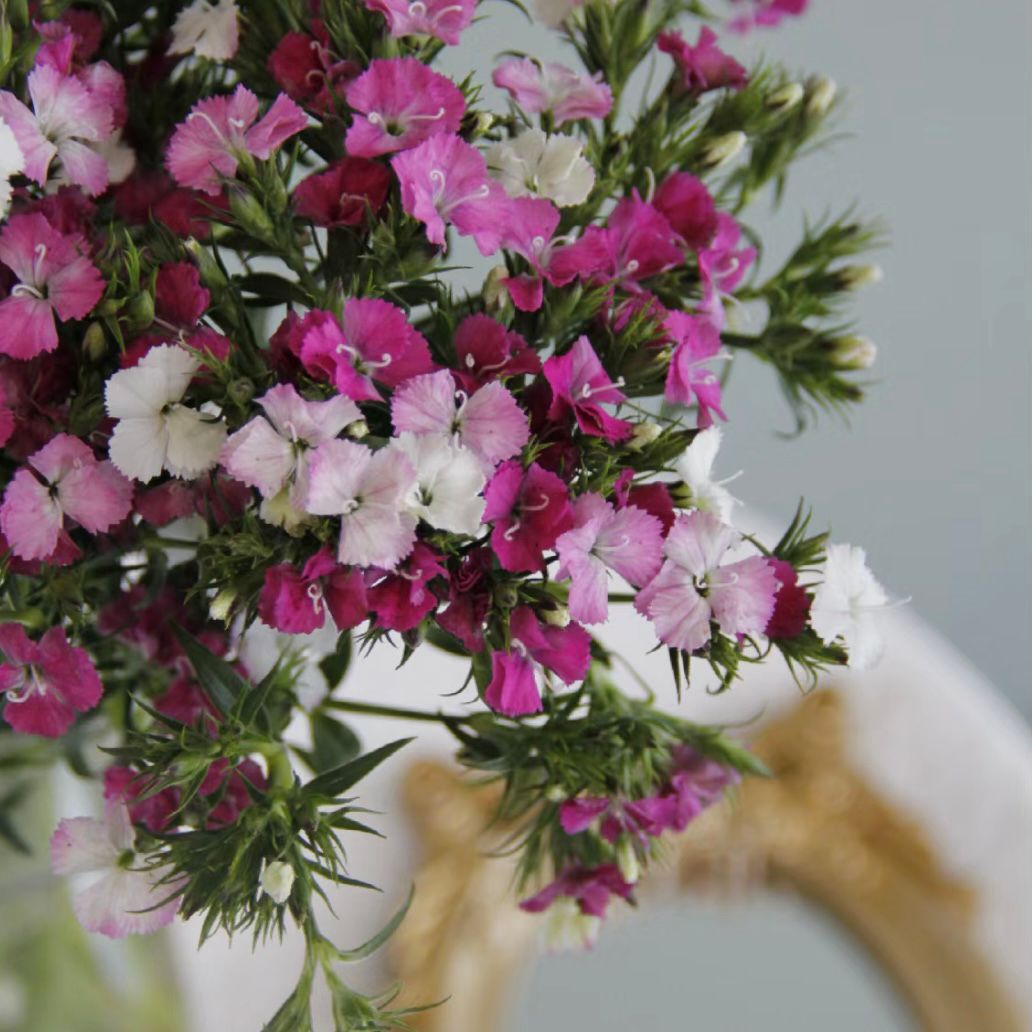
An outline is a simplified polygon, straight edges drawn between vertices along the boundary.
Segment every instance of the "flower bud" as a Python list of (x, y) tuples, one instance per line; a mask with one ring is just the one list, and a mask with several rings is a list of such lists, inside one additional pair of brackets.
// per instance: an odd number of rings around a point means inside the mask
[(629, 450), (637, 452), (655, 441), (662, 434), (662, 428), (656, 423), (649, 421), (644, 421), (635, 426), (631, 437), (626, 446)]
[(91, 361), (99, 361), (107, 351), (107, 341), (105, 332), (101, 323), (95, 321), (90, 323), (84, 334), (82, 344), (87, 355)]
[(294, 868), (289, 863), (282, 861), (273, 861), (264, 868), (260, 878), (261, 890), (279, 905), (285, 904), (290, 895), (295, 878)]
[(875, 362), (877, 351), (876, 345), (869, 339), (863, 336), (855, 335), (845, 335), (829, 341), (834, 363), (839, 369), (854, 370), (861, 370), (870, 368)]
[(217, 289), (224, 288), (228, 285), (228, 279), (222, 269), (212, 256), (211, 252), (192, 236), (185, 241), (185, 247), (198, 266), (202, 282), (208, 287)]
[(134, 331), (143, 329), (151, 325), (154, 319), (154, 299), (148, 291), (141, 291), (129, 301), (124, 314), (130, 325), (130, 329)]
[(765, 100), (765, 106), (771, 111), (787, 111), (794, 107), (803, 99), (804, 89), (799, 83), (791, 82), (771, 92)]
[(700, 157), (701, 164), (708, 169), (714, 169), (730, 161), (740, 152), (747, 142), (746, 133), (739, 131), (733, 131), (716, 138), (704, 149)]
[(225, 623), (229, 621), (237, 595), (236, 591), (230, 587), (219, 591), (209, 604), (209, 613), (212, 619)]
[(561, 628), (568, 626), (571, 620), (570, 612), (567, 606), (558, 605), (554, 607), (546, 607), (539, 610), (539, 614), (542, 621), (551, 626)]
[(494, 123), (495, 119), (492, 113), (484, 111), (478, 113), (473, 132), (474, 137), (482, 136), (488, 132)]
[(502, 609), (511, 609), (515, 607), (519, 601), (518, 588), (513, 584), (500, 584), (495, 588), (494, 595), (495, 604)]
[(624, 880), (630, 884), (636, 884), (640, 877), (641, 869), (632, 838), (626, 834), (622, 834), (617, 844), (616, 855), (617, 865)]
[(551, 784), (546, 789), (544, 794), (546, 799), (550, 802), (555, 803), (561, 803), (565, 801), (567, 797), (566, 793), (559, 785)]
[(241, 191), (233, 191), (230, 196), (230, 209), (235, 218), (240, 225), (249, 235), (264, 241), (272, 240), (275, 235), (275, 228), (269, 216), (260, 202), (252, 194)]
[(489, 312), (501, 313), (509, 303), (509, 295), (503, 281), (508, 278), (509, 272), (505, 265), (496, 265), (490, 270), (485, 278), (482, 290), (485, 307)]
[(836, 83), (830, 78), (822, 76), (810, 81), (808, 85), (808, 97), (806, 103), (806, 113), (812, 116), (819, 117), (827, 113), (834, 101), (837, 93)]
[(249, 378), (239, 378), (234, 380), (228, 385), (227, 392), (232, 401), (241, 405), (245, 405), (253, 398), (255, 391), (255, 385)]
[(883, 272), (880, 266), (872, 263), (844, 267), (835, 271), (834, 275), (840, 284), (842, 289), (854, 291), (866, 286), (880, 282), (883, 278)]
[(369, 428), (368, 424), (364, 418), (353, 421), (346, 427), (346, 431), (349, 436), (357, 440), (364, 438), (369, 434)]

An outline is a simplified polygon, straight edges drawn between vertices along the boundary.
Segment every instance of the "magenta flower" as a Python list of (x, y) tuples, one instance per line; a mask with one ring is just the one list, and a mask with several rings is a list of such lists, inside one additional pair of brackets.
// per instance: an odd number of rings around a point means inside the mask
[(541, 363), (537, 354), (520, 334), (507, 328), (490, 316), (478, 313), (465, 317), (455, 329), (454, 346), (460, 368), (453, 375), (468, 394), (497, 379), (529, 373), (534, 374), (541, 372)]
[[(507, 207), (508, 214), (500, 243), (500, 247), (520, 255), (531, 265), (533, 273), (507, 277), (503, 282), (515, 306), (522, 311), (532, 312), (540, 309), (543, 299), (543, 277), (561, 285), (575, 278), (576, 271), (570, 271), (561, 282), (554, 276), (552, 269), (552, 256), (560, 241), (553, 238), (561, 218), (558, 210), (548, 199), (525, 196), (509, 200)], [(600, 251), (600, 261), (591, 265), (593, 270), (603, 259)]]
[(37, 643), (29, 639), (20, 624), (0, 624), (0, 649), (5, 661), (0, 666), (0, 690), (5, 694), (4, 719), (17, 732), (54, 738), (62, 735), (70, 728), (78, 713), (86, 712), (99, 704), (103, 686), (86, 651), (69, 645), (63, 628), (51, 627)]
[(196, 189), (214, 196), (220, 192), (223, 178), (235, 177), (239, 162), (247, 155), (264, 161), (283, 143), (306, 127), (307, 117), (302, 109), (284, 94), (278, 96), (260, 122), (258, 98), (241, 84), (231, 96), (214, 96), (199, 101), (175, 131), (169, 145), (166, 159), (167, 167), (179, 185)]
[(301, 360), (308, 373), (331, 382), (341, 394), (356, 401), (382, 400), (374, 381), (393, 389), (413, 376), (428, 372), (434, 368), (426, 339), (411, 326), (402, 310), (394, 305), (376, 298), (348, 299), (340, 322), (328, 312), (312, 312), (305, 318), (308, 325), (301, 345)]
[(469, 395), (456, 388), (452, 373), (446, 369), (434, 373), (413, 377), (396, 391), (391, 400), (391, 417), (396, 433), (408, 431), (418, 434), (437, 434), (456, 437), (457, 443), (473, 452), (489, 471), (499, 463), (519, 453), (529, 439), (530, 433), (527, 417), (511, 393), (498, 382), (489, 383)]
[(480, 152), (456, 135), (440, 133), (433, 136), (414, 148), (395, 155), (391, 164), (400, 182), (403, 207), (407, 214), (425, 224), (428, 241), (438, 245), (445, 244), (446, 224), (452, 224), (461, 235), (472, 236), (482, 254), (490, 255), (498, 250), (503, 227), (499, 215), (510, 201), (503, 188), (488, 175), (486, 160)]
[(64, 74), (52, 65), (39, 65), (29, 73), (27, 80), (32, 109), (27, 108), (14, 94), (7, 91), (0, 92), (0, 117), (10, 128), (24, 157), (26, 175), (41, 186), (46, 185), (53, 160), (59, 159), (62, 177), (93, 195), (101, 194), (108, 185), (109, 173), (107, 161), (89, 145), (105, 142), (112, 135), (114, 118), (112, 109), (102, 92), (96, 92), (77, 77)]
[(705, 645), (711, 638), (711, 621), (715, 621), (723, 633), (730, 636), (760, 634), (764, 631), (774, 610), (775, 596), (780, 583), (764, 557), (754, 556), (724, 565), (720, 562), (725, 552), (742, 539), (735, 531), (708, 512), (696, 510), (680, 516), (668, 534), (664, 548), (665, 560), (659, 573), (637, 596), (634, 607), (653, 623), (660, 641), (674, 648), (692, 652)]
[(704, 363), (718, 355), (721, 347), (720, 335), (715, 327), (706, 319), (690, 316), (682, 312), (670, 312), (662, 322), (675, 345), (670, 361), (665, 387), (665, 396), (668, 401), (683, 405), (698, 404), (698, 425), (704, 429), (713, 423), (711, 412), (726, 420), (721, 404), (721, 381)]
[(698, 257), (700, 278), (703, 286), (703, 307), (718, 330), (724, 327), (724, 314), (722, 297), (731, 294), (741, 281), (757, 254), (756, 249), (752, 247), (738, 248), (741, 230), (736, 220), (729, 214), (722, 212), (717, 215), (717, 231), (710, 245), (699, 252)]
[(604, 622), (608, 616), (608, 571), (612, 570), (636, 587), (644, 585), (657, 573), (662, 562), (663, 528), (659, 519), (632, 505), (616, 510), (600, 494), (588, 493), (577, 498), (573, 505), (574, 526), (555, 541), (560, 563), (555, 579), (570, 578), (569, 613), (578, 622), (591, 624)]
[(434, 37), (450, 45), (457, 45), (462, 31), (472, 22), (477, 0), (364, 0), (367, 9), (380, 12), (387, 20), (391, 36), (396, 38), (412, 35)]
[(625, 439), (631, 432), (631, 424), (612, 416), (603, 409), (603, 404), (620, 404), (626, 397), (618, 388), (622, 381), (614, 382), (607, 374), (586, 336), (581, 336), (565, 354), (551, 357), (544, 363), (543, 373), (551, 388), (553, 400), (548, 414), (550, 419), (564, 419), (571, 411), (583, 433), (604, 438), (611, 443)]
[(343, 87), (361, 71), (352, 60), (336, 60), (330, 48), (331, 41), (324, 24), (316, 18), (309, 23), (311, 34), (296, 31), (285, 34), (270, 55), (267, 62), (268, 71), (278, 85), (294, 101), (324, 113), (334, 113)]
[(423, 543), (417, 543), (408, 557), (396, 569), (371, 586), (368, 591), (368, 608), (375, 613), (375, 626), (403, 633), (414, 628), (437, 606), (438, 598), (428, 587), (429, 582), (439, 577), (447, 578), (447, 570), (441, 563), (441, 558)]
[(745, 32), (754, 27), (776, 27), (784, 18), (803, 15), (808, 7), (808, 0), (731, 0), (745, 8), (746, 12), (730, 20), (727, 25), (732, 31)]
[(339, 632), (359, 625), (368, 615), (364, 578), (360, 571), (339, 565), (329, 548), (325, 547), (308, 559), (300, 572), (288, 562), (267, 568), (258, 603), (258, 615), (266, 625), (290, 634), (308, 634), (324, 626), (328, 614)]
[(533, 913), (545, 911), (562, 896), (574, 900), (582, 913), (600, 919), (605, 917), (609, 902), (614, 894), (626, 900), (632, 897), (633, 885), (625, 881), (616, 865), (607, 864), (594, 868), (571, 867), (567, 869), (555, 880), (534, 896), (520, 903), (521, 909)]
[(492, 676), (484, 695), (484, 701), (493, 710), (506, 716), (515, 717), (539, 712), (543, 706), (533, 663), (523, 651), (494, 651), (491, 656)]
[(0, 234), (0, 261), (10, 269), (18, 281), (0, 304), (0, 354), (24, 360), (55, 349), (59, 343), (55, 316), (62, 321), (84, 318), (95, 306), (104, 292), (104, 282), (97, 268), (80, 251), (73, 239), (60, 233), (40, 214), (13, 215)]
[(363, 226), (369, 219), (370, 213), (375, 216), (385, 204), (392, 179), (389, 170), (382, 164), (359, 157), (345, 157), (332, 164), (326, 171), (309, 175), (297, 185), (293, 195), (294, 209), (297, 215), (309, 219), (316, 225), (330, 228)]
[(718, 214), (711, 194), (703, 182), (686, 172), (673, 172), (666, 177), (657, 189), (651, 203), (665, 217), (686, 246), (695, 251), (700, 251), (712, 242), (718, 228)]
[(10, 481), (0, 506), (0, 526), (13, 553), (24, 560), (47, 559), (57, 548), (63, 531), (65, 518), (70, 518), (93, 534), (106, 531), (126, 517), (132, 508), (132, 483), (120, 474), (109, 461), (98, 461), (89, 446), (77, 438), (67, 434), (59, 434), (28, 459), (29, 468), (19, 469)]
[(461, 90), (448, 78), (434, 71), (417, 58), (405, 58), (373, 60), (367, 70), (350, 84), (346, 92), (347, 103), (357, 114), (346, 135), (345, 146), (350, 155), (370, 158), (411, 148), (438, 133), (457, 134), (465, 111), (465, 100)]
[(541, 572), (544, 568), (543, 553), (554, 546), (559, 535), (570, 529), (573, 523), (573, 515), (566, 483), (555, 474), (533, 462), (526, 471), (517, 460), (511, 460), (500, 467), (484, 490), (486, 505), (483, 520), (494, 524), (490, 542), (503, 569), (513, 572)]
[(736, 90), (742, 89), (748, 82), (747, 72), (741, 65), (716, 45), (717, 35), (707, 26), (703, 26), (695, 46), (688, 44), (679, 30), (673, 30), (661, 33), (658, 38), (658, 48), (672, 57), (681, 77), (681, 86), (687, 91), (697, 95), (710, 90), (726, 87)]
[(551, 112), (557, 127), (569, 121), (590, 118), (602, 118), (609, 114), (613, 101), (611, 90), (601, 79), (601, 72), (592, 77), (576, 72), (558, 63), (539, 63), (529, 58), (510, 58), (500, 63), (491, 76), (494, 85), (507, 90), (526, 113)]

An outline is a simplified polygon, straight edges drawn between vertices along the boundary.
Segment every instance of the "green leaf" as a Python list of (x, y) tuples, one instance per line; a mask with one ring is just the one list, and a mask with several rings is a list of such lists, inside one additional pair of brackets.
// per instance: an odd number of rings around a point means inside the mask
[(414, 896), (414, 885), (409, 891), (408, 898), (382, 930), (364, 944), (352, 950), (344, 951), (337, 951), (337, 956), (341, 961), (349, 963), (365, 959), (374, 953), (384, 945), (397, 929), (406, 915)]
[(253, 295), (264, 305), (270, 306), (285, 303), (298, 303), (307, 306), (311, 300), (308, 295), (299, 285), (273, 273), (263, 272), (255, 272), (237, 278), (237, 284), (242, 292)]
[(344, 631), (338, 638), (334, 651), (322, 659), (319, 663), (319, 667), (326, 680), (328, 688), (331, 692), (340, 684), (349, 668), (352, 656), (352, 637), (350, 631)]
[(304, 787), (303, 794), (309, 797), (321, 796), (330, 799), (335, 798), (358, 782), (385, 760), (414, 739), (410, 737), (392, 742), (319, 775)]
[(347, 763), (356, 758), (361, 750), (361, 744), (355, 732), (348, 726), (322, 711), (314, 711), (310, 718), (313, 746), (312, 750), (303, 752), (306, 761), (316, 774), (320, 774)]
[(193, 668), (199, 683), (211, 701), (224, 717), (232, 713), (236, 704), (250, 693), (252, 688), (233, 668), (228, 662), (214, 654), (192, 635), (179, 626), (174, 626), (173, 630)]

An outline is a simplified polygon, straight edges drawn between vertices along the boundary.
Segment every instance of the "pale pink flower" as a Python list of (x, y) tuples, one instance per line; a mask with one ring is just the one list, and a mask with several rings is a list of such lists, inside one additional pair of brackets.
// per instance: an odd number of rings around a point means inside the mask
[(551, 112), (557, 127), (569, 121), (588, 118), (602, 118), (609, 114), (613, 101), (611, 90), (601, 79), (601, 72), (591, 77), (556, 63), (539, 63), (529, 58), (510, 58), (500, 63), (493, 73), (492, 80), (496, 86), (507, 90), (526, 113)]
[(447, 77), (435, 72), (417, 58), (405, 58), (373, 60), (368, 69), (348, 86), (345, 96), (348, 104), (357, 114), (345, 137), (346, 150), (353, 156), (372, 157), (412, 148), (436, 133), (457, 133), (465, 111), (465, 100), (461, 90)]
[(70, 728), (78, 714), (91, 709), (99, 703), (103, 690), (94, 666), (85, 650), (69, 645), (63, 627), (53, 627), (47, 630), (38, 643), (29, 639), (20, 624), (0, 624), (0, 651), (5, 661), (0, 664), (0, 691), (5, 695), (4, 720), (17, 732), (58, 738)]
[(666, 315), (663, 324), (675, 345), (670, 361), (665, 386), (666, 401), (684, 405), (696, 404), (698, 411), (698, 425), (704, 429), (713, 423), (712, 413), (726, 420), (721, 401), (722, 389), (720, 379), (707, 364), (711, 360), (720, 357), (721, 341), (717, 328), (707, 319), (676, 311)]
[(613, 570), (634, 587), (645, 585), (657, 572), (662, 562), (663, 526), (656, 517), (633, 505), (616, 510), (601, 495), (590, 493), (579, 496), (573, 504), (574, 528), (560, 535), (555, 546), (561, 562), (555, 574), (557, 579), (570, 577), (569, 608), (571, 617), (579, 622), (591, 624), (604, 622), (608, 617), (608, 571)]
[(757, 256), (757, 250), (750, 246), (739, 248), (741, 229), (734, 217), (722, 211), (717, 216), (717, 231), (711, 243), (698, 252), (699, 273), (703, 288), (702, 308), (719, 331), (724, 328), (725, 318), (723, 300), (732, 294)]
[(401, 37), (413, 35), (434, 37), (450, 45), (458, 45), (461, 33), (472, 21), (477, 0), (365, 0), (365, 5), (369, 10), (381, 12), (387, 20), (392, 37)]
[(289, 488), (289, 502), (296, 509), (302, 509), (306, 494), (309, 450), (337, 436), (347, 425), (360, 419), (361, 413), (356, 404), (348, 398), (337, 396), (324, 401), (310, 401), (300, 396), (291, 384), (280, 384), (269, 390), (257, 403), (264, 410), (264, 417), (257, 416), (227, 439), (220, 454), (220, 463), (236, 479), (259, 490), (264, 499), (271, 498), (285, 488)]
[(435, 373), (414, 377), (402, 385), (395, 393), (391, 402), (392, 421), (396, 432), (410, 431), (416, 434), (436, 434), (455, 438), (457, 443), (468, 449), (490, 468), (517, 454), (528, 441), (530, 435), (527, 417), (511, 393), (498, 382), (489, 383), (470, 394), (457, 389), (451, 371), (442, 370)]
[(238, 13), (235, 0), (218, 0), (214, 3), (204, 0), (195, 0), (179, 12), (173, 25), (173, 40), (168, 50), (168, 54), (190, 54), (216, 61), (227, 61), (232, 59), (237, 52), (239, 37)]
[(23, 155), (25, 175), (43, 187), (47, 182), (51, 165), (55, 158), (60, 160), (62, 177), (93, 195), (101, 194), (108, 185), (108, 167), (104, 158), (89, 145), (103, 143), (114, 129), (114, 112), (102, 92), (95, 91), (78, 77), (66, 75), (51, 65), (39, 65), (29, 73), (27, 81), (32, 111), (8, 91), (0, 92), (0, 116), (11, 129)]
[(181, 880), (163, 880), (170, 870), (166, 867), (143, 866), (135, 849), (136, 837), (125, 802), (111, 798), (105, 805), (105, 820), (82, 817), (61, 820), (51, 839), (51, 866), (55, 874), (67, 876), (94, 875), (91, 884), (73, 893), (73, 909), (80, 923), (86, 930), (118, 939), (130, 934), (149, 934), (170, 923), (179, 909)]
[(196, 189), (215, 196), (222, 190), (222, 178), (234, 177), (241, 158), (247, 155), (264, 161), (284, 142), (304, 129), (308, 121), (304, 111), (284, 94), (278, 95), (263, 118), (258, 121), (259, 105), (257, 97), (241, 84), (231, 96), (213, 96), (199, 101), (184, 121), (176, 129), (169, 145), (166, 160), (168, 168), (179, 185)]
[(65, 236), (56, 230), (42, 214), (13, 215), (0, 234), (0, 261), (10, 269), (18, 281), (0, 304), (0, 352), (16, 359), (30, 359), (44, 352), (52, 351), (59, 345), (55, 315), (62, 321), (84, 318), (94, 307), (104, 292), (104, 282), (97, 268), (79, 251), (74, 238)]
[[(537, 312), (543, 301), (544, 279), (555, 282), (550, 268), (553, 252), (567, 241), (554, 236), (561, 217), (557, 208), (545, 198), (519, 197), (509, 202), (509, 216), (500, 243), (502, 248), (520, 255), (530, 264), (533, 273), (507, 277), (503, 282), (515, 307), (522, 311)], [(571, 271), (563, 282), (569, 282), (576, 273)]]
[(416, 482), (416, 472), (404, 454), (390, 446), (376, 452), (358, 443), (336, 439), (320, 444), (309, 456), (309, 486), (304, 509), (313, 515), (338, 516), (342, 519), (337, 556), (340, 563), (348, 565), (373, 566), (392, 569), (410, 553), (415, 542), (416, 517), (405, 510), (404, 501)]
[(57, 547), (66, 516), (92, 533), (102, 533), (128, 516), (132, 505), (133, 485), (118, 472), (110, 462), (98, 462), (91, 448), (82, 441), (67, 434), (59, 434), (27, 460), (30, 468), (19, 469), (9, 483), (0, 508), (0, 526), (13, 553), (23, 559), (46, 559)]
[(665, 560), (659, 573), (637, 596), (634, 607), (652, 621), (660, 640), (671, 647), (691, 652), (703, 647), (711, 638), (711, 621), (716, 621), (722, 632), (730, 637), (763, 633), (772, 614), (779, 583), (769, 563), (759, 555), (721, 566), (721, 560), (728, 549), (742, 540), (739, 534), (710, 513), (696, 510), (679, 516), (668, 534), (664, 548)]

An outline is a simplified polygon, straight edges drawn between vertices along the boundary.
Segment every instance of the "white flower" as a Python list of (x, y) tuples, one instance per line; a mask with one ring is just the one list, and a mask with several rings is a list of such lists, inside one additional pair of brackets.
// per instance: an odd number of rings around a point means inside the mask
[(12, 192), (10, 182), (10, 177), (24, 170), (24, 156), (11, 129), (4, 120), (0, 117), (0, 218), (5, 217), (8, 211)]
[(502, 184), (509, 195), (515, 197), (530, 195), (548, 198), (561, 207), (579, 204), (587, 198), (595, 182), (595, 171), (582, 155), (583, 143), (573, 137), (560, 134), (549, 136), (539, 129), (528, 129), (512, 140), (495, 144), (486, 152), (489, 169)]
[(122, 130), (117, 130), (103, 140), (93, 144), (90, 148), (106, 160), (108, 168), (108, 184), (118, 184), (124, 182), (132, 172), (136, 164), (136, 152), (122, 138)]
[(584, 0), (534, 0), (533, 6), (535, 16), (549, 28), (557, 28), (565, 21), (574, 10), (583, 4)]
[(198, 56), (218, 61), (230, 60), (236, 54), (239, 34), (236, 0), (219, 0), (214, 5), (207, 0), (196, 0), (179, 13), (173, 25), (173, 38), (168, 54), (184, 54), (193, 53)]
[(591, 948), (597, 942), (602, 922), (602, 918), (582, 912), (576, 900), (568, 897), (559, 897), (548, 909), (546, 915), (545, 936), (546, 948), (551, 951), (568, 951)]
[(888, 601), (886, 593), (866, 565), (866, 557), (863, 548), (846, 544), (832, 544), (827, 547), (824, 580), (816, 589), (810, 615), (810, 623), (816, 633), (827, 645), (840, 638), (848, 651), (848, 667), (860, 670), (871, 668), (880, 657), (884, 643), (877, 625), (878, 612)]
[(722, 438), (722, 432), (714, 425), (698, 433), (676, 462), (675, 469), (690, 492), (690, 505), (694, 508), (711, 513), (727, 524), (731, 524), (731, 511), (737, 501), (723, 485), (726, 481), (714, 481), (711, 476), (714, 463)]
[(435, 528), (461, 534), (475, 534), (480, 526), (485, 504), (481, 494), (486, 482), (481, 463), (470, 450), (454, 443), (443, 435), (405, 432), (397, 438), (394, 445), (407, 456), (416, 472), (417, 481), (407, 497), (409, 510)]
[(107, 413), (118, 421), (108, 447), (112, 463), (126, 476), (146, 483), (166, 470), (174, 476), (191, 479), (214, 467), (225, 438), (225, 424), (181, 403), (194, 375), (200, 367), (200, 361), (177, 345), (163, 345), (150, 349), (136, 366), (116, 372), (108, 381), (104, 392)]
[(181, 882), (162, 882), (169, 869), (142, 867), (134, 851), (135, 835), (125, 803), (113, 800), (108, 802), (104, 821), (83, 817), (61, 820), (51, 840), (51, 863), (53, 871), (60, 875), (95, 875), (93, 882), (73, 894), (73, 909), (84, 929), (116, 938), (131, 934), (147, 934), (171, 922), (180, 903), (176, 891)]
[(277, 904), (282, 905), (288, 900), (295, 880), (295, 872), (292, 866), (284, 861), (273, 861), (263, 868), (260, 878), (261, 890), (266, 894)]

